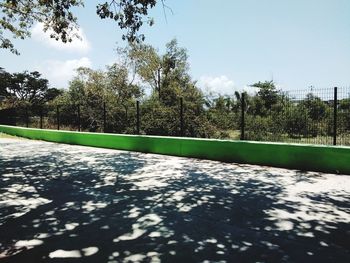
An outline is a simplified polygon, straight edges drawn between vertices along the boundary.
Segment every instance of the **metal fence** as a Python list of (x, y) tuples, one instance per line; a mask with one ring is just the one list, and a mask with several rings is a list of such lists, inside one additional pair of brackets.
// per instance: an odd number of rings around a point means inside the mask
[[(265, 112), (258, 114), (249, 110), (249, 102), (247, 108), (242, 107), (242, 135), (240, 139), (264, 141), (287, 142), (313, 144), (336, 145), (350, 145), (350, 88), (334, 88), (332, 89), (316, 89), (292, 91), (284, 92), (278, 101), (270, 106)], [(242, 105), (248, 104), (243, 102)]]
[[(232, 139), (299, 143), (333, 145), (350, 145), (350, 88), (333, 88), (331, 89), (312, 89), (279, 93), (278, 96), (263, 100), (257, 96), (253, 96), (243, 93), (237, 102), (237, 106), (229, 109), (232, 122), (232, 128), (239, 138), (225, 137)], [(23, 105), (19, 107), (0, 110), (0, 123), (4, 124), (38, 128), (99, 132), (160, 135), (208, 137), (204, 133), (194, 132), (201, 121), (196, 120), (196, 111), (192, 109), (192, 115), (187, 116), (188, 102), (181, 98), (175, 106), (158, 111), (138, 101), (125, 107), (120, 107), (103, 102), (95, 105)], [(166, 125), (169, 127), (167, 132), (163, 132), (162, 126)]]

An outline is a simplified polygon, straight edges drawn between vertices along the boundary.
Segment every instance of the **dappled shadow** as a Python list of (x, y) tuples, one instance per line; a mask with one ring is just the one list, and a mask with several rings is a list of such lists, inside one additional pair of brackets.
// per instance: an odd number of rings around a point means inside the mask
[(201, 262), (207, 261), (224, 262), (350, 262), (350, 207), (349, 202), (350, 180), (348, 176), (315, 173), (248, 165), (229, 164), (211, 161), (126, 152), (32, 141), (0, 140), (0, 261), (7, 262)]

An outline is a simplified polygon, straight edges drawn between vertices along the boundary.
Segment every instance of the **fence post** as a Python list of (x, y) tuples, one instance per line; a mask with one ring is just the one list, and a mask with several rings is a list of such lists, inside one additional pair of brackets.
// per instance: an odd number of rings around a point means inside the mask
[(136, 128), (136, 133), (139, 134), (140, 134), (140, 114), (139, 105), (139, 101), (136, 101), (136, 119), (137, 117), (136, 124), (137, 127)]
[(103, 102), (103, 132), (106, 133), (106, 104), (107, 103)]
[(80, 133), (81, 129), (81, 123), (80, 108), (80, 104), (78, 104), (78, 109), (77, 107), (78, 115), (78, 130)]
[(14, 126), (17, 126), (17, 110), (18, 109), (14, 108), (14, 121), (13, 122)]
[(29, 125), (29, 117), (28, 106), (26, 106), (26, 126), (28, 129)]
[(180, 136), (183, 137), (184, 135), (184, 127), (183, 112), (183, 99), (181, 96), (180, 101)]
[(40, 109), (40, 129), (43, 129), (43, 106), (41, 106)]
[(160, 68), (157, 69), (157, 74), (158, 88), (158, 92), (159, 100), (161, 100), (161, 87), (160, 80), (161, 82), (160, 77)]
[(57, 124), (57, 130), (60, 130), (60, 118), (59, 113), (60, 115), (59, 110), (59, 105), (57, 105), (56, 110)]
[(334, 114), (333, 119), (333, 145), (336, 145), (337, 143), (337, 106), (338, 102), (337, 95), (337, 87), (334, 87), (334, 100), (333, 107), (334, 105), (333, 114)]
[(241, 129), (241, 134), (240, 138), (241, 140), (245, 140), (245, 94), (246, 93), (242, 92), (241, 97), (241, 125), (240, 123)]

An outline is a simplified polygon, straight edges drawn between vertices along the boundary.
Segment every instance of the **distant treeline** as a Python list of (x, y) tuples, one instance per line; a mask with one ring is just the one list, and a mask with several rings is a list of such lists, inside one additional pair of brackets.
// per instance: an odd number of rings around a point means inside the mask
[[(70, 81), (68, 89), (49, 88), (48, 81), (37, 72), (9, 73), (2, 69), (0, 73), (0, 110), (16, 109), (17, 124), (24, 125), (30, 116), (30, 125), (38, 126), (39, 115), (44, 115), (45, 127), (52, 128), (56, 127), (58, 110), (60, 125), (66, 129), (77, 129), (78, 121), (83, 131), (105, 131), (119, 133), (136, 133), (136, 101), (140, 101), (140, 133), (144, 134), (180, 136), (180, 97), (183, 102), (183, 127), (182, 132), (184, 136), (214, 138), (226, 138), (237, 139), (241, 137), (242, 124), (244, 127), (244, 139), (254, 140), (289, 141), (296, 139), (302, 142), (309, 138), (320, 138), (319, 143), (324, 143), (323, 139), (334, 135), (334, 96), (325, 98), (314, 92), (310, 92), (297, 100), (290, 95), (277, 89), (273, 81), (258, 82), (251, 85), (258, 91), (254, 94), (235, 92), (233, 96), (204, 94), (189, 74), (188, 54), (184, 48), (179, 47), (175, 39), (167, 44), (165, 53), (161, 54), (151, 46), (143, 44), (137, 44), (118, 49), (118, 63), (106, 67), (106, 70), (94, 70), (87, 68), (79, 68), (75, 77)], [(345, 93), (337, 102), (337, 134), (347, 137), (350, 129), (350, 103), (349, 94)], [(345, 139), (344, 144), (350, 144)], [(244, 110), (244, 119), (241, 117)]]

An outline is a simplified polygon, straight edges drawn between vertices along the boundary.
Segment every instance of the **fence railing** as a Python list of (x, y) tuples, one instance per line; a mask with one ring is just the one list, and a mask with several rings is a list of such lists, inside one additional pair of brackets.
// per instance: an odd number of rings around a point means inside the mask
[[(338, 145), (350, 145), (350, 89), (344, 88), (335, 88), (333, 89), (291, 91), (283, 94), (276, 103), (264, 108), (265, 112), (258, 113), (248, 109), (243, 110), (244, 119), (241, 123), (245, 126), (241, 128), (244, 139), (248, 140), (271, 141), (315, 144)], [(243, 108), (246, 103), (242, 102)], [(254, 111), (258, 110), (255, 106)]]
[[(254, 96), (244, 93), (235, 101), (235, 105), (227, 109), (225, 118), (231, 122), (230, 131), (221, 134), (219, 138), (297, 143), (335, 145), (350, 145), (350, 88), (334, 88), (333, 89), (292, 91), (275, 94), (261, 94)], [(4, 124), (28, 127), (98, 132), (161, 135), (207, 137), (218, 138), (216, 135), (205, 130), (218, 125), (206, 117), (211, 111), (207, 109), (200, 113), (194, 108), (190, 108), (184, 98), (179, 98), (177, 105), (159, 108), (137, 101), (124, 105), (115, 105), (105, 102), (99, 104), (89, 105), (84, 104), (32, 105), (28, 104), (0, 110), (0, 123)], [(207, 126), (202, 126), (204, 122), (208, 122)]]

